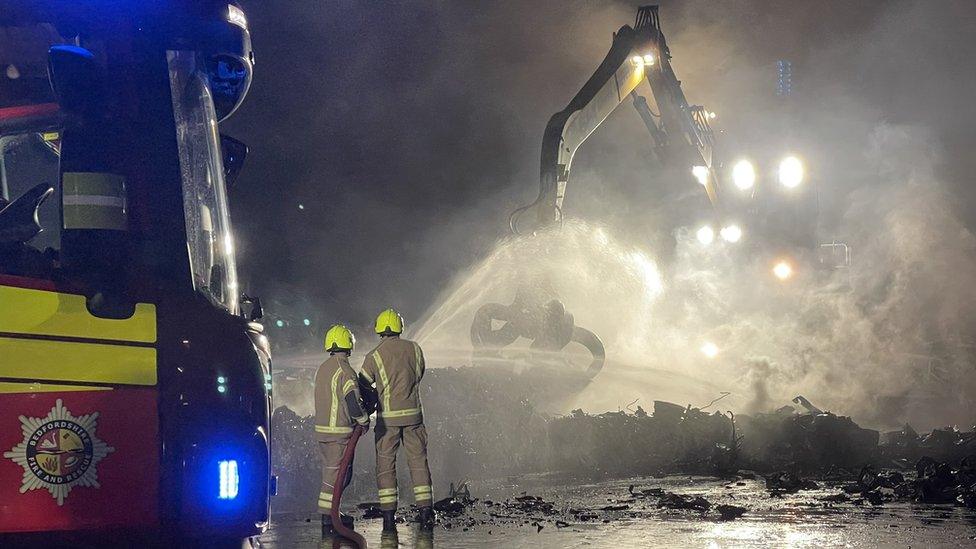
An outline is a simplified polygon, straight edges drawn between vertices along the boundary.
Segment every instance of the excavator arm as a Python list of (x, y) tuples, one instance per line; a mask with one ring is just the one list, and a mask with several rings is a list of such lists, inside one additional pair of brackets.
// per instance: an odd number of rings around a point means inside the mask
[[(718, 182), (713, 165), (713, 135), (708, 123), (708, 114), (702, 107), (689, 105), (670, 64), (670, 53), (660, 27), (657, 6), (639, 7), (635, 27), (623, 26), (614, 36), (611, 48), (599, 67), (565, 108), (551, 117), (545, 130), (541, 155), (540, 192), (534, 202), (513, 212), (510, 218), (510, 225), (514, 233), (521, 233), (520, 222), (527, 212), (534, 220), (536, 229), (559, 223), (562, 218), (562, 207), (574, 154), (580, 146), (620, 104), (630, 97), (651, 134), (655, 153), (663, 163), (691, 167), (702, 166), (709, 171), (706, 178), (700, 176), (713, 207), (718, 205)], [(637, 86), (644, 80), (648, 82), (659, 111), (654, 113), (645, 99), (636, 93)]]

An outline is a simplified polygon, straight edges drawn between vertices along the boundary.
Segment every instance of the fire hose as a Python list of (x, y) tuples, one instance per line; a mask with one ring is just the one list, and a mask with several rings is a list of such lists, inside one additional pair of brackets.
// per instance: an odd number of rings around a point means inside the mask
[(339, 535), (351, 541), (361, 549), (366, 549), (367, 543), (364, 537), (352, 529), (345, 526), (341, 520), (340, 511), (341, 498), (355, 455), (356, 446), (360, 437), (366, 430), (358, 424), (353, 430), (341, 459), (333, 492), (331, 515), (333, 527)]

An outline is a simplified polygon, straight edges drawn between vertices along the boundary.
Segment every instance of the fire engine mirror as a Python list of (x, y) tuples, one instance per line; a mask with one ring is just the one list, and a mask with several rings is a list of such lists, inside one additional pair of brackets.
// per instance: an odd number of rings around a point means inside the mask
[(58, 45), (50, 48), (48, 56), (48, 74), (61, 108), (67, 113), (79, 115), (92, 114), (104, 96), (101, 72), (91, 52), (81, 47), (66, 45)]
[(250, 86), (252, 73), (250, 63), (234, 55), (216, 55), (209, 58), (206, 65), (214, 103), (218, 121), (222, 121), (233, 113), (243, 100)]
[(38, 208), (55, 192), (51, 185), (42, 183), (29, 190), (21, 196), (9, 203), (0, 202), (0, 244), (14, 244), (25, 243), (41, 232), (42, 228), (38, 220)]
[(225, 176), (225, 180), (228, 186), (233, 185), (242, 169), (249, 150), (246, 144), (234, 138), (221, 134), (220, 139)]
[(254, 298), (252, 302), (252, 308), (250, 314), (249, 321), (257, 321), (263, 318), (264, 314), (263, 307), (261, 303), (260, 298)]

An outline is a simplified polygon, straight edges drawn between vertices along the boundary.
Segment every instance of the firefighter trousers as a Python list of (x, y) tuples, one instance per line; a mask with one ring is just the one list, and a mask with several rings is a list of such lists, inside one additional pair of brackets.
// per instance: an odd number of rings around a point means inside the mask
[[(322, 482), (318, 502), (319, 513), (330, 514), (332, 509), (332, 502), (335, 483), (338, 477), (339, 466), (349, 441), (346, 437), (345, 439), (341, 439), (319, 442), (319, 447), (322, 458)], [(352, 472), (352, 463), (350, 463), (347, 472), (344, 484), (344, 488), (351, 482)]]
[(413, 486), (414, 499), (418, 507), (429, 507), (432, 503), (432, 492), (431, 477), (427, 457), (427, 433), (424, 424), (407, 426), (397, 426), (377, 425), (375, 430), (376, 448), (376, 468), (379, 502), (382, 510), (396, 510), (398, 502), (396, 463), (397, 453), (402, 443), (405, 452)]

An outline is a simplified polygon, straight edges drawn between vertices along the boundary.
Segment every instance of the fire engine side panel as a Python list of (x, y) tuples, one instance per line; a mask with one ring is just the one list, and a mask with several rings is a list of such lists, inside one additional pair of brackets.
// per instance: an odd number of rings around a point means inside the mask
[(157, 390), (151, 387), (92, 387), (2, 382), (0, 386), (0, 525), (0, 532), (26, 532), (112, 528), (151, 528), (158, 523), (158, 475)]
[(60, 292), (48, 282), (0, 276), (0, 534), (97, 529), (138, 529), (158, 526), (160, 452), (155, 305), (139, 304), (131, 318), (116, 320), (97, 318), (89, 313), (83, 296)]

